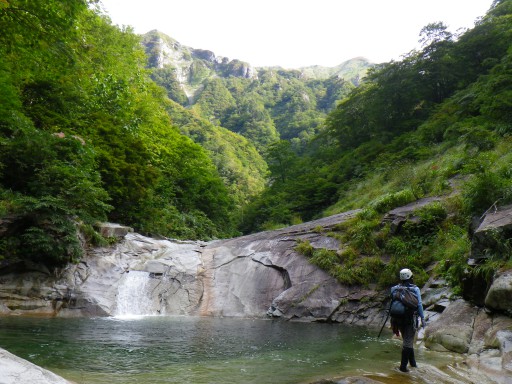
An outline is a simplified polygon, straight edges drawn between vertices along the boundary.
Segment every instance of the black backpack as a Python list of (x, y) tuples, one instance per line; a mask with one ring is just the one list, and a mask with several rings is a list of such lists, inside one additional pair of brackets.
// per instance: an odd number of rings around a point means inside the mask
[(407, 316), (411, 316), (417, 309), (419, 301), (414, 289), (414, 286), (403, 286), (399, 285), (393, 293), (391, 298), (392, 300), (390, 308), (390, 313), (391, 317), (396, 317), (398, 318)]

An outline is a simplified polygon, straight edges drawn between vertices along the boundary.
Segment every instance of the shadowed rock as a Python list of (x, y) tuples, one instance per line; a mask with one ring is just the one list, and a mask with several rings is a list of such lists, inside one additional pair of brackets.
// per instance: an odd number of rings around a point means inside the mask
[(491, 285), (485, 299), (485, 305), (492, 309), (504, 311), (512, 314), (512, 271), (507, 271), (509, 272), (504, 273), (496, 278)]

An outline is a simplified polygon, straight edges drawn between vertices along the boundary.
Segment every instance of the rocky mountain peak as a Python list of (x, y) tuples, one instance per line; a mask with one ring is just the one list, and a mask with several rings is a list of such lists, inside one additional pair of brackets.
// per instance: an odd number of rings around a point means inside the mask
[(257, 73), (250, 64), (237, 60), (231, 60), (227, 57), (217, 56), (212, 51), (203, 49), (196, 49), (183, 45), (174, 39), (156, 30), (153, 30), (142, 36), (142, 43), (148, 56), (148, 67), (163, 70), (168, 70), (173, 73), (174, 80), (183, 91), (191, 103), (202, 89), (204, 81), (216, 77), (237, 77), (253, 79), (257, 79)]
[(217, 58), (213, 52), (209, 50), (197, 49), (191, 49), (192, 56), (195, 58), (208, 61), (213, 63), (217, 63), (219, 64), (223, 62), (223, 61), (227, 61), (227, 59), (221, 57)]
[(246, 63), (236, 59), (232, 60), (226, 57), (216, 56), (215, 53), (209, 50), (192, 48), (181, 44), (172, 38), (156, 30), (152, 30), (144, 35), (142, 41), (149, 58), (149, 66), (155, 68), (162, 68), (168, 66), (176, 69), (189, 70), (194, 66), (200, 66), (205, 68), (205, 78), (217, 76), (224, 77), (236, 77), (253, 78), (256, 76), (256, 72), (249, 63)]

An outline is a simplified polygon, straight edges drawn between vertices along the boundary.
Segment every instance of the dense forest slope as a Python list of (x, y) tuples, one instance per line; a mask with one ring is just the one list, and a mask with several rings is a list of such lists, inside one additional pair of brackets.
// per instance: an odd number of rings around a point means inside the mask
[[(420, 283), (425, 281), (434, 266), (456, 285), (460, 284), (468, 271), (466, 261), (472, 246), (470, 237), (486, 211), (494, 207), (508, 204), (512, 201), (511, 150), (511, 61), (512, 1), (494, 1), (490, 10), (473, 28), (456, 36), (450, 33), (443, 23), (431, 23), (421, 31), (422, 50), (409, 52), (401, 61), (385, 63), (371, 69), (361, 85), (344, 98), (328, 116), (324, 128), (298, 153), (286, 140), (274, 145), (267, 158), (272, 182), (246, 211), (242, 228), (248, 232), (272, 228), (357, 208), (363, 208), (363, 212), (344, 228), (344, 239), (350, 246), (337, 254), (329, 253), (320, 254), (312, 260), (343, 280), (350, 280), (352, 269), (353, 283), (364, 284), (378, 280), (383, 284), (391, 284), (400, 266), (411, 265)], [(490, 280), (497, 269), (511, 266), (510, 234), (497, 230), (495, 243), (481, 252), (484, 256), (470, 272)], [(381, 226), (381, 217), (390, 209), (430, 196), (444, 196), (443, 202), (435, 201), (417, 212), (419, 223), (405, 225), (398, 234), (392, 224)], [(372, 269), (363, 263), (366, 258), (371, 265), (379, 260), (385, 263), (378, 279), (370, 273)], [(305, 244), (303, 252), (314, 253), (312, 249)]]
[[(82, 247), (77, 232), (78, 227), (89, 241), (101, 241), (92, 228), (96, 222), (108, 220), (125, 223), (145, 233), (188, 238), (208, 238), (230, 236), (236, 232), (233, 216), (235, 201), (208, 151), (181, 133), (169, 118), (169, 100), (164, 90), (151, 81), (146, 59), (139, 37), (129, 31), (112, 26), (109, 19), (95, 9), (95, 2), (75, 0), (64, 3), (58, 1), (30, 2), (15, 0), (1, 3), (0, 11), (0, 97), (1, 163), (0, 184), (1, 235), (0, 253), (5, 260), (30, 259), (53, 263), (79, 259)], [(264, 166), (259, 161), (255, 184), (260, 186)]]
[[(462, 281), (471, 244), (471, 231), (488, 208), (512, 202), (510, 164), (512, 120), (511, 83), (512, 0), (496, 0), (473, 28), (454, 36), (441, 21), (427, 25), (420, 33), (423, 49), (407, 53), (402, 60), (373, 66), (359, 58), (330, 69), (315, 67), (290, 70), (279, 68), (253, 68), (248, 63), (216, 57), (212, 51), (189, 48), (155, 30), (141, 37), (112, 25), (94, 1), (81, 0), (36, 2), (9, 0), (0, 3), (0, 257), (8, 261), (29, 259), (54, 264), (79, 259), (84, 243), (108, 241), (94, 232), (95, 223), (108, 220), (126, 224), (145, 234), (192, 239), (212, 239), (275, 228), (360, 207), (363, 211), (338, 231), (347, 247), (342, 251), (317, 253), (304, 243), (300, 250), (339, 280), (352, 285), (376, 282), (375, 265), (386, 272), (377, 279), (383, 284), (388, 283), (402, 264), (410, 265), (424, 281), (432, 265), (456, 285)], [(397, 233), (392, 225), (380, 225), (383, 214), (395, 207), (433, 196), (444, 196), (414, 214), (422, 219)], [(485, 277), (510, 262), (511, 250), (509, 235), (498, 233), (500, 249), (488, 248), (475, 271)]]
[(329, 111), (358, 84), (371, 65), (367, 60), (360, 58), (350, 60), (334, 68), (314, 67), (302, 68), (298, 70), (287, 70), (280, 68), (254, 68), (248, 63), (217, 56), (211, 51), (190, 48), (157, 31), (151, 31), (144, 35), (142, 41), (146, 51), (153, 80), (167, 90), (168, 97), (192, 111), (216, 126), (221, 126), (242, 135), (254, 143), (261, 153), (265, 153), (268, 146), (281, 139), (290, 140), (298, 150), (313, 136), (319, 132), (320, 127)]

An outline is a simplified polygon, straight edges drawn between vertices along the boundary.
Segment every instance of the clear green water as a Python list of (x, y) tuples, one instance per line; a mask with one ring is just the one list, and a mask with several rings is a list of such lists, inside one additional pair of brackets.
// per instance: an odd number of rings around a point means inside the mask
[[(184, 383), (309, 383), (319, 379), (350, 375), (373, 374), (393, 377), (402, 345), (387, 334), (377, 340), (377, 331), (332, 324), (293, 323), (267, 320), (229, 319), (184, 317), (149, 317), (127, 320), (108, 318), (84, 319), (54, 319), (8, 317), (0, 319), (0, 347), (79, 384)], [(425, 352), (417, 351), (418, 360), (434, 358)]]

